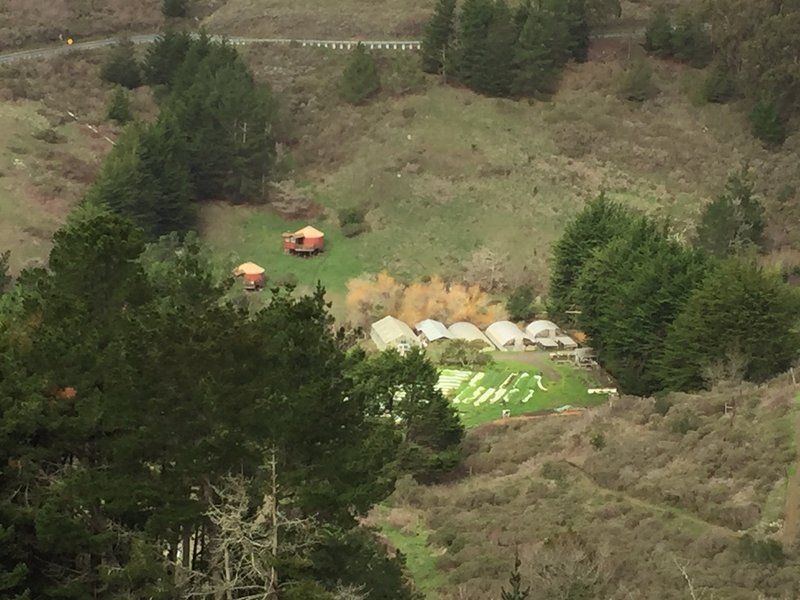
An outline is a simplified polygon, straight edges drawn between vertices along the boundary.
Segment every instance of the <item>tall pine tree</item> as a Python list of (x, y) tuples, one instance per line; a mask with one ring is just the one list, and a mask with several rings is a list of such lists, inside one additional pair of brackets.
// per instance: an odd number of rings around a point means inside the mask
[(494, 8), (491, 0), (465, 0), (460, 13), (458, 35), (459, 46), (456, 58), (457, 73), (460, 81), (472, 89), (479, 89), (482, 82), (487, 81), (487, 39), (494, 12)]
[(685, 307), (669, 330), (661, 363), (663, 383), (670, 389), (687, 391), (700, 389), (713, 382), (709, 381), (707, 375), (709, 369), (727, 362), (735, 363), (741, 371), (738, 375), (752, 381), (761, 382), (788, 369), (798, 356), (800, 347), (800, 333), (798, 329), (798, 315), (800, 311), (800, 298), (794, 289), (788, 287), (777, 274), (767, 272), (749, 262), (730, 260), (711, 272), (689, 299)]
[(422, 68), (425, 72), (439, 74), (444, 72), (445, 67), (449, 60), (448, 54), (455, 32), (455, 20), (456, 0), (438, 0), (432, 17), (426, 27), (422, 43)]
[(592, 257), (593, 253), (626, 232), (633, 219), (629, 210), (602, 195), (588, 203), (580, 213), (567, 223), (563, 234), (554, 247), (550, 284), (548, 310), (562, 321), (567, 321), (571, 318), (566, 312), (576, 307), (577, 300), (575, 296), (577, 282), (583, 267)]
[(766, 225), (764, 208), (755, 196), (752, 178), (745, 166), (741, 171), (730, 176), (723, 192), (704, 208), (696, 233), (695, 245), (714, 256), (722, 258), (751, 249), (759, 249), (763, 242), (764, 230)]

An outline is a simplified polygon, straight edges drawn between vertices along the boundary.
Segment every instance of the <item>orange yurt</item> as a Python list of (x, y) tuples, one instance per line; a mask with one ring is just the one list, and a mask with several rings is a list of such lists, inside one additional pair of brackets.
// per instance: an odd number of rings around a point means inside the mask
[(285, 253), (306, 255), (315, 254), (324, 251), (324, 233), (309, 225), (293, 233), (283, 233), (283, 248)]
[(246, 289), (260, 289), (264, 287), (265, 279), (265, 269), (252, 262), (247, 262), (238, 266), (234, 271), (234, 275), (238, 277), (243, 277)]

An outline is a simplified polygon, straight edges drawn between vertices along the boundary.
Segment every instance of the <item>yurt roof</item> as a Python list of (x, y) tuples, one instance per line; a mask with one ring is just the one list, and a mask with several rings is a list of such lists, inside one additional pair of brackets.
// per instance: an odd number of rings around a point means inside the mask
[(237, 275), (259, 275), (265, 273), (265, 269), (256, 264), (252, 262), (247, 262), (238, 266), (233, 272)]
[(314, 238), (320, 238), (324, 237), (324, 233), (313, 227), (309, 225), (301, 229), (294, 233), (295, 237)]

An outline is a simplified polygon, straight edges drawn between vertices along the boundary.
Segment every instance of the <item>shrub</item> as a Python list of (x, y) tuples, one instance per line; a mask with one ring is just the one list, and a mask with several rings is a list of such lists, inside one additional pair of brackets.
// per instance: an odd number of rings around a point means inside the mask
[(360, 207), (351, 207), (349, 208), (344, 208), (339, 210), (338, 215), (340, 226), (344, 227), (345, 225), (352, 224), (360, 224), (364, 222), (365, 218), (365, 210)]
[(359, 43), (354, 50), (339, 82), (339, 94), (346, 102), (356, 105), (363, 103), (380, 90), (380, 79), (374, 59), (366, 50), (363, 44)]
[(107, 118), (119, 124), (125, 124), (133, 119), (129, 98), (123, 87), (117, 85), (109, 100), (107, 111)]
[(623, 99), (636, 102), (643, 102), (654, 97), (658, 91), (653, 81), (653, 70), (651, 64), (646, 60), (641, 60), (632, 64), (625, 73), (620, 92)]
[(341, 227), (341, 231), (344, 236), (348, 238), (354, 238), (368, 230), (367, 224), (363, 223), (348, 223)]
[(655, 398), (654, 410), (658, 415), (665, 416), (669, 411), (673, 405), (672, 401), (665, 395), (660, 395)]
[(130, 40), (124, 39), (120, 39), (113, 47), (106, 59), (101, 68), (101, 78), (107, 82), (120, 85), (129, 89), (134, 89), (142, 84), (141, 74), (139, 65), (135, 57), (134, 46)]
[(739, 541), (739, 550), (742, 555), (750, 561), (765, 564), (782, 565), (785, 560), (785, 556), (782, 545), (774, 539), (758, 540), (754, 539), (750, 534), (745, 534)]
[(443, 342), (443, 349), (439, 358), (439, 364), (464, 368), (484, 368), (493, 362), (491, 355), (483, 351), (485, 346), (481, 341), (477, 340), (469, 341), (456, 339)]
[(750, 121), (754, 135), (763, 142), (770, 146), (779, 146), (786, 140), (786, 126), (784, 120), (778, 111), (774, 103), (770, 101), (760, 101), (754, 107), (749, 116)]
[(684, 414), (678, 417), (677, 417), (670, 422), (670, 430), (674, 433), (684, 435), (691, 431), (698, 429), (699, 425), (694, 417), (688, 414)]
[(606, 445), (606, 440), (604, 435), (602, 432), (598, 432), (591, 436), (590, 442), (592, 446), (595, 450), (602, 450)]
[(551, 461), (548, 461), (541, 466), (541, 476), (546, 479), (559, 483), (563, 483), (566, 479), (567, 475), (567, 468), (563, 463)]
[(702, 90), (702, 95), (704, 100), (711, 103), (724, 103), (733, 98), (736, 92), (736, 85), (733, 76), (727, 68), (717, 64), (710, 72), (704, 82)]
[(58, 144), (66, 142), (67, 138), (52, 128), (45, 128), (34, 132), (33, 137), (38, 140), (43, 141), (49, 144)]
[(162, 7), (162, 12), (164, 16), (171, 18), (185, 17), (187, 12), (187, 0), (163, 0)]

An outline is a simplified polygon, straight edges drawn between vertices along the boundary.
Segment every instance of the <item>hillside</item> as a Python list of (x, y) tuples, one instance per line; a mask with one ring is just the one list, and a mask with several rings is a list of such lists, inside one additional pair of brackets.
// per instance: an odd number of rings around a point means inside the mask
[[(620, 598), (677, 600), (689, 597), (682, 568), (698, 593), (727, 600), (786, 599), (800, 595), (796, 555), (784, 556), (780, 547), (793, 548), (798, 544), (795, 436), (798, 416), (795, 386), (783, 379), (764, 387), (729, 387), (697, 396), (673, 395), (653, 401), (627, 397), (579, 417), (562, 417), (483, 426), (468, 433), (462, 477), (445, 485), (421, 487), (408, 480), (400, 483), (389, 508), (376, 511), (372, 518), (403, 553), (431, 599), (476, 599), (499, 598), (499, 587), (506, 582), (518, 548), (524, 583), (533, 585), (537, 598)], [(736, 400), (737, 411), (734, 418), (724, 415), (724, 403)], [(566, 595), (569, 588), (584, 595)], [(793, 478), (787, 494), (787, 475)]]
[[(309, 286), (318, 277), (333, 290), (342, 291), (347, 278), (383, 269), (408, 278), (436, 272), (449, 277), (470, 277), (485, 256), (503, 266), (508, 284), (530, 279), (543, 292), (550, 244), (558, 237), (565, 221), (600, 190), (655, 215), (669, 216), (687, 235), (704, 202), (721, 188), (728, 173), (748, 159), (769, 208), (779, 207), (777, 193), (799, 179), (795, 167), (796, 136), (779, 152), (768, 152), (750, 137), (735, 106), (694, 106), (687, 96), (698, 76), (694, 70), (665, 62), (657, 64), (657, 81), (662, 94), (645, 106), (631, 105), (614, 95), (624, 64), (625, 44), (608, 41), (596, 44), (591, 63), (570, 66), (558, 93), (551, 102), (520, 102), (483, 98), (416, 73), (413, 54), (379, 55), (384, 92), (368, 106), (353, 108), (337, 98), (335, 84), (347, 57), (340, 53), (297, 48), (245, 48), (241, 51), (259, 79), (270, 82), (280, 99), (283, 148), (281, 187), (290, 191), (288, 202), (278, 190), (275, 207), (211, 206), (206, 209), (204, 235), (218, 251), (274, 265), (275, 276), (292, 272)], [(68, 122), (67, 109), (107, 131), (104, 108), (109, 89), (97, 82), (101, 54), (87, 54), (1, 68), (0, 83), (13, 111), (26, 102), (30, 112), (43, 107)], [(279, 232), (313, 216), (333, 239), (330, 252), (322, 260), (299, 264), (280, 253)], [(371, 231), (353, 240), (338, 236), (337, 210), (356, 206), (365, 208)], [(772, 224), (776, 259), (795, 264), (796, 233), (787, 227), (783, 212)], [(23, 257), (45, 258), (47, 237), (24, 234), (0, 240)], [(33, 196), (15, 183), (14, 202), (38, 206)], [(26, 138), (36, 129), (15, 118), (12, 125)], [(108, 143), (93, 142), (92, 163), (96, 165)], [(146, 89), (137, 92), (142, 111), (152, 110)], [(85, 151), (72, 145), (61, 145), (68, 153)], [(79, 195), (73, 191), (60, 199), (69, 203)], [(67, 78), (52, 78), (57, 71), (68, 72)]]

